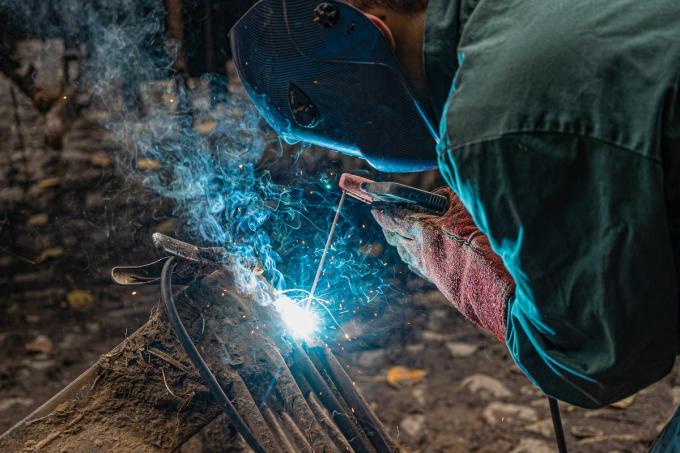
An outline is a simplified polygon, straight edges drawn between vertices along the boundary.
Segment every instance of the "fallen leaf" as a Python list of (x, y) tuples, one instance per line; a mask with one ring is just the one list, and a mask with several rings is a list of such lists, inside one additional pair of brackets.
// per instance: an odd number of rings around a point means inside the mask
[(197, 124), (195, 127), (196, 132), (200, 134), (206, 135), (209, 134), (215, 130), (217, 123), (214, 121), (207, 121)]
[(383, 246), (378, 243), (370, 243), (362, 245), (359, 249), (359, 253), (365, 256), (375, 257), (380, 256), (383, 252)]
[(619, 409), (625, 409), (629, 407), (634, 403), (635, 399), (635, 395), (631, 395), (630, 397), (626, 398), (614, 403), (610, 404), (610, 408), (611, 407)]
[(39, 213), (41, 214), (37, 214), (30, 216), (27, 220), (27, 225), (33, 227), (42, 226), (47, 224), (49, 219), (48, 214), (44, 213)]
[(51, 177), (49, 178), (43, 179), (37, 182), (37, 187), (40, 189), (47, 189), (52, 188), (58, 186), (60, 182), (60, 178), (58, 177)]
[(111, 160), (108, 154), (104, 152), (96, 152), (91, 158), (91, 164), (98, 167), (107, 167), (111, 164)]
[(38, 264), (42, 263), (50, 259), (58, 258), (64, 255), (64, 249), (61, 247), (54, 247), (43, 250), (39, 256), (34, 259), (35, 263)]
[(77, 289), (72, 291), (67, 294), (67, 301), (70, 307), (74, 309), (81, 309), (85, 308), (89, 306), (94, 302), (94, 298), (90, 292), (82, 290)]
[(53, 349), (53, 344), (51, 340), (45, 335), (40, 335), (25, 345), (26, 350), (30, 352), (43, 353), (50, 353)]
[(141, 170), (147, 170), (151, 171), (156, 170), (160, 167), (160, 163), (157, 160), (151, 159), (142, 158), (137, 161), (137, 168)]
[(427, 373), (424, 369), (411, 369), (401, 366), (396, 366), (389, 369), (386, 374), (386, 381), (391, 387), (399, 388), (403, 385), (410, 385), (415, 384), (423, 380)]
[(603, 436), (604, 432), (600, 429), (593, 426), (576, 425), (571, 427), (570, 431), (573, 436), (580, 439), (586, 438)]
[(154, 230), (155, 232), (159, 232), (164, 234), (168, 234), (173, 232), (174, 231), (178, 228), (178, 223), (176, 219), (168, 219), (158, 224)]

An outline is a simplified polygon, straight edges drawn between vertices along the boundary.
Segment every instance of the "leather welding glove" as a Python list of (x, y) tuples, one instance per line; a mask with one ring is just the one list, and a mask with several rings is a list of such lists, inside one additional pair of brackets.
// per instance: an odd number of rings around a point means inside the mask
[(448, 300), (466, 317), (501, 341), (505, 341), (507, 301), (513, 293), (515, 284), (498, 255), (493, 252), (486, 237), (476, 226), (461, 202), (450, 188), (443, 188), (436, 192), (449, 197), (450, 205), (446, 213), (441, 217), (400, 209), (381, 208), (372, 210), (372, 214), (382, 228), (388, 243), (396, 247), (402, 259), (416, 273), (435, 284)]

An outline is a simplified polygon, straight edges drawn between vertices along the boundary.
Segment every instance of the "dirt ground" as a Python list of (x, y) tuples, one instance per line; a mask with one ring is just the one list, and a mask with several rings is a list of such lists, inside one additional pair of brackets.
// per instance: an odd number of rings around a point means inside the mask
[[(149, 240), (153, 230), (183, 237), (182, 221), (173, 217), (171, 204), (117, 174), (113, 154), (116, 146), (98, 124), (101, 111), (83, 110), (65, 137), (63, 149), (56, 150), (44, 145), (45, 118), (10, 81), (0, 76), (0, 253), (0, 432), (5, 431), (55, 393), (144, 322), (158, 298), (154, 287), (132, 291), (115, 287), (108, 278), (111, 266), (151, 261), (155, 255)], [(342, 326), (355, 338), (336, 351), (394, 437), (409, 451), (438, 452), (544, 452), (555, 451), (546, 399), (532, 386), (513, 363), (503, 345), (476, 329), (450, 308), (435, 289), (412, 275), (393, 283), (407, 295), (364, 307), (352, 322)], [(561, 406), (569, 445), (574, 452), (644, 452), (680, 401), (680, 375), (677, 367), (667, 378), (614, 407), (589, 411), (565, 405)], [(405, 367), (414, 382), (389, 385), (386, 378), (396, 367)], [(24, 145), (17, 144), (17, 116)]]

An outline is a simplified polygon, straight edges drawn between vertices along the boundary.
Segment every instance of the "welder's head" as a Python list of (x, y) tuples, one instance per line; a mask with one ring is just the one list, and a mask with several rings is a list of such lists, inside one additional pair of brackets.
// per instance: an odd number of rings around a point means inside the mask
[[(232, 29), (232, 45), (235, 65), (246, 90), (262, 115), (284, 140), (291, 142), (302, 141), (364, 158), (379, 171), (420, 171), (436, 167), (436, 133), (397, 59), (399, 44), (390, 26), (391, 14), (385, 14), (385, 7), (400, 14), (414, 14), (422, 9), (427, 0), (351, 0), (355, 6), (336, 0), (260, 0)], [(402, 23), (391, 19), (395, 26)], [(422, 41), (418, 53), (422, 54)]]

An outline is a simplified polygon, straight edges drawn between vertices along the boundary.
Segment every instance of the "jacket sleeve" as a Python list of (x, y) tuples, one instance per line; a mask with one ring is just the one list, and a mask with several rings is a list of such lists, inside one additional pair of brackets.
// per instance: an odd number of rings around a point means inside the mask
[(677, 351), (678, 325), (678, 293), (663, 194), (663, 171), (660, 162), (606, 142), (574, 135), (520, 133), (440, 150), (440, 167), (446, 180), (457, 193), (483, 233), (488, 235), (492, 248), (499, 254), (516, 284), (514, 296), (508, 301), (506, 343), (513, 358), (526, 375), (548, 395), (579, 406), (594, 408), (619, 400), (656, 381), (670, 371)]

